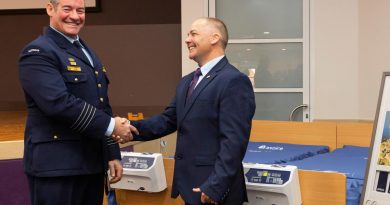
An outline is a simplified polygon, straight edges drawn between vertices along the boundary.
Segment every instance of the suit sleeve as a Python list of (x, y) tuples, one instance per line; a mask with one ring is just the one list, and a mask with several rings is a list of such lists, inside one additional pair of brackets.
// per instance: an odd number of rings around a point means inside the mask
[(130, 123), (137, 128), (141, 135), (134, 136), (134, 141), (147, 141), (156, 139), (167, 135), (176, 131), (177, 127), (176, 103), (176, 97), (174, 97), (171, 102), (169, 106), (165, 109), (163, 113), (152, 117), (147, 120), (133, 121)]
[(37, 46), (25, 48), (20, 57), (19, 64), (19, 74), (22, 87), (27, 95), (29, 95), (34, 101), (28, 105), (34, 104), (45, 114), (68, 125), (74, 131), (90, 137), (99, 138), (103, 138), (110, 121), (110, 116), (82, 99), (76, 97), (68, 92), (62, 76), (58, 69), (61, 65), (57, 62), (59, 61), (55, 55)]
[(231, 80), (223, 92), (220, 102), (219, 122), (220, 136), (220, 148), (214, 167), (214, 169), (206, 181), (202, 184), (200, 188), (203, 192), (214, 200), (219, 202), (223, 200), (229, 192), (229, 189), (234, 179), (242, 176), (237, 176), (242, 167), (242, 161), (245, 154), (250, 134), (252, 117), (253, 117), (255, 109), (255, 103), (253, 89), (248, 77), (244, 75), (240, 75)]

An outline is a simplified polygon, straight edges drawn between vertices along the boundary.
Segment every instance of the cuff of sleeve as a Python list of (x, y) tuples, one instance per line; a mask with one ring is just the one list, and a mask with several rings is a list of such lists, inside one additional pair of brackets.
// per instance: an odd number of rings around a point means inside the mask
[(107, 137), (112, 135), (115, 125), (115, 119), (113, 118), (111, 118), (110, 123), (105, 133), (105, 137), (106, 135)]
[(208, 197), (217, 202), (221, 201), (224, 199), (219, 196), (218, 192), (214, 191), (211, 187), (205, 185), (201, 185), (203, 186), (200, 186), (201, 191), (207, 195)]

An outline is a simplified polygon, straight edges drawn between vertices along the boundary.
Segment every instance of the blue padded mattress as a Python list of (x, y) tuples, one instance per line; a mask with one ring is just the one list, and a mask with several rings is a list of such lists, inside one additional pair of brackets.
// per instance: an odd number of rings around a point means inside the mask
[(369, 147), (343, 146), (345, 147), (336, 149), (332, 152), (326, 153), (327, 154), (317, 155), (300, 161), (296, 161), (285, 163), (289, 165), (294, 165), (301, 169), (309, 170), (326, 171), (332, 171), (342, 173), (346, 175), (347, 179), (347, 200), (346, 205), (359, 205), (360, 197), (364, 183), (366, 165), (368, 157), (369, 151)]
[(272, 164), (277, 164), (300, 160), (319, 154), (325, 153), (329, 151), (328, 146), (304, 145), (291, 144), (283, 143), (259, 142), (249, 142), (245, 157), (244, 156), (243, 162), (246, 163)]

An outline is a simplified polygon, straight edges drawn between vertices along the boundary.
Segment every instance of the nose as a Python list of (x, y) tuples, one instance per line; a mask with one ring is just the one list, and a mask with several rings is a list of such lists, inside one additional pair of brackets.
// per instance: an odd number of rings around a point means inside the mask
[(70, 13), (70, 18), (75, 19), (79, 19), (80, 17), (78, 13), (74, 8)]
[(187, 36), (185, 40), (185, 43), (188, 44), (190, 43), (190, 36)]

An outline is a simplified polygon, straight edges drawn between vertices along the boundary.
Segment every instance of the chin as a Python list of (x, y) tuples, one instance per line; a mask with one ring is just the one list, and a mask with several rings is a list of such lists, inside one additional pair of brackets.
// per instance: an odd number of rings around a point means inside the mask
[(196, 56), (195, 54), (191, 54), (190, 52), (189, 57), (189, 59), (193, 60), (197, 57)]
[(77, 31), (71, 31), (66, 33), (68, 34), (66, 35), (73, 36), (74, 36), (74, 37), (78, 35), (79, 32)]
[(78, 34), (81, 29), (77, 27), (78, 28), (73, 27), (71, 28), (66, 29), (67, 33), (70, 35), (78, 35)]

